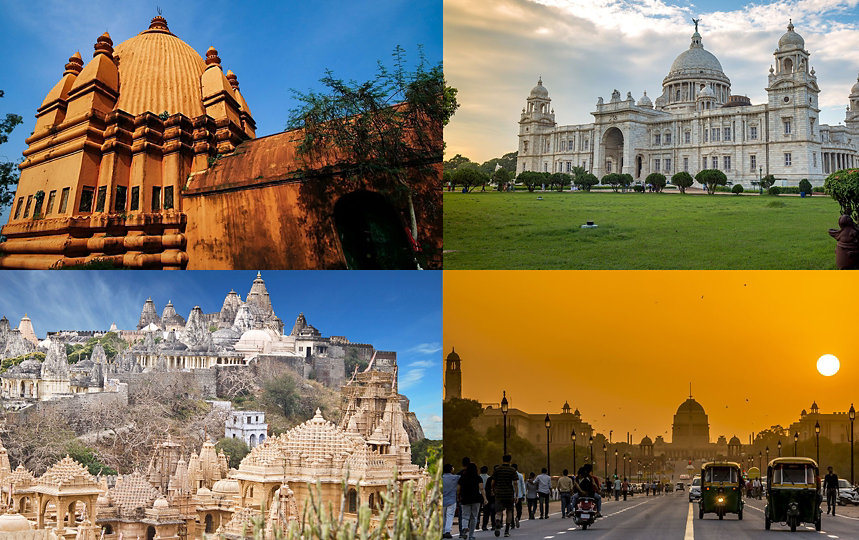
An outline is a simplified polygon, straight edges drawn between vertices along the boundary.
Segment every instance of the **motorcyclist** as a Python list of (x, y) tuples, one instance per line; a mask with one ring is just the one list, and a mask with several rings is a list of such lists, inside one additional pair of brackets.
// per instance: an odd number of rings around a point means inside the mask
[(577, 507), (577, 502), (580, 497), (589, 497), (595, 499), (597, 512), (596, 517), (601, 517), (601, 504), (602, 498), (598, 492), (598, 487), (595, 480), (592, 476), (592, 470), (593, 468), (591, 464), (587, 464), (579, 469), (577, 476), (577, 480), (574, 487), (576, 492), (573, 496), (571, 504), (573, 509)]

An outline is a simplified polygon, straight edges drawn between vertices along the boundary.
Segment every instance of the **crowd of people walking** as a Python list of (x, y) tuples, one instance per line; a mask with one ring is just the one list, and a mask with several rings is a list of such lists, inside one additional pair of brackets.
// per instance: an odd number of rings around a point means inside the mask
[[(549, 519), (549, 500), (560, 498), (562, 518), (572, 517), (579, 497), (589, 497), (596, 500), (597, 517), (600, 515), (602, 498), (600, 480), (593, 475), (593, 465), (587, 464), (577, 470), (576, 476), (570, 476), (568, 470), (564, 469), (555, 486), (545, 467), (538, 475), (530, 471), (527, 480), (509, 455), (504, 455), (500, 465), (495, 465), (491, 475), (487, 466), (478, 467), (467, 457), (462, 459), (462, 469), (456, 474), (452, 464), (444, 464), (442, 479), (444, 524), (443, 538), (451, 538), (454, 518), (459, 508), (459, 536), (463, 539), (473, 539), (476, 529), (493, 530), (496, 536), (501, 536), (502, 527), (505, 538), (510, 536), (512, 530), (519, 528), (523, 512), (523, 502), (527, 503), (528, 519)], [(620, 486), (629, 484), (624, 481)]]

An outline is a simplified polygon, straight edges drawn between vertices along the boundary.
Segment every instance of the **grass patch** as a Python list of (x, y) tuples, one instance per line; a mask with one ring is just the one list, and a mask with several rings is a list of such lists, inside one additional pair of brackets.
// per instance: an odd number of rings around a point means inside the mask
[[(463, 194), (444, 192), (445, 269), (835, 269), (834, 242), (826, 231), (837, 224), (839, 205), (829, 197), (785, 197), (777, 199), (757, 196), (715, 196), (641, 193), (502, 193), (492, 192)], [(590, 220), (599, 225), (597, 229), (581, 229), (581, 225)]]

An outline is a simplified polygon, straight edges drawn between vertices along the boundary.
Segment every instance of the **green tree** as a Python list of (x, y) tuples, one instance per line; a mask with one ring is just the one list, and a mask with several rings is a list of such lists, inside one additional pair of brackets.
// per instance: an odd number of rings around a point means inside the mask
[(708, 194), (714, 194), (717, 186), (723, 186), (727, 184), (727, 177), (723, 172), (717, 169), (704, 169), (695, 174), (695, 179), (700, 183), (706, 187)]
[(614, 191), (618, 192), (619, 190), (624, 184), (626, 180), (622, 174), (616, 173), (611, 173), (604, 175), (601, 181), (602, 184), (611, 186)]
[(240, 438), (225, 438), (220, 439), (216, 444), (215, 447), (218, 451), (223, 451), (226, 456), (227, 456), (230, 468), (238, 469), (240, 462), (250, 451), (250, 449), (246, 443)]
[(493, 158), (480, 165), (480, 169), (484, 172), (491, 175), (496, 170), (496, 166), (499, 165), (510, 173), (515, 174), (518, 155), (518, 151), (514, 151), (506, 154), (499, 158)]
[(677, 186), (681, 194), (685, 194), (685, 190), (693, 185), (694, 181), (693, 177), (687, 172), (683, 171), (676, 173), (672, 176), (671, 181), (673, 185)]
[(476, 168), (467, 166), (463, 166), (453, 171), (451, 178), (455, 185), (460, 185), (464, 187), (467, 192), (472, 190), (479, 185), (485, 184), (488, 180), (488, 176)]
[(738, 183), (733, 186), (731, 190), (734, 194), (738, 195), (744, 192), (744, 188), (742, 184)]
[[(13, 202), (15, 190), (18, 180), (18, 171), (17, 164), (13, 162), (0, 162), (0, 210), (9, 205)], [(0, 144), (8, 142), (8, 135), (13, 131), (15, 127), (22, 123), (22, 117), (19, 115), (7, 113), (4, 119), (0, 120)], [(0, 99), (4, 96), (3, 90), (0, 90)]]
[(584, 191), (590, 192), (593, 186), (599, 184), (599, 180), (591, 173), (584, 172), (584, 169), (579, 168), (583, 171), (581, 175), (577, 174), (574, 179), (574, 184)]
[(344, 360), (345, 374), (347, 378), (351, 377), (354, 372), (356, 367), (361, 371), (366, 368), (369, 362), (366, 360), (361, 359), (356, 348), (351, 347), (346, 350)]
[(495, 170), (492, 174), (491, 178), (493, 182), (495, 182), (499, 191), (503, 191), (512, 179), (512, 175), (510, 171), (502, 167)]
[(393, 65), (390, 69), (379, 62), (375, 77), (365, 82), (348, 81), (336, 78), (329, 69), (320, 81), (327, 90), (304, 93), (292, 90), (300, 105), (290, 111), (289, 129), (303, 129), (303, 136), (296, 153), (310, 167), (315, 169), (320, 157), (336, 153), (338, 165), (350, 177), (371, 182), (378, 191), (407, 204), (412, 238), (418, 239), (418, 228), (412, 195), (419, 186), (428, 182), (436, 183), (438, 173), (433, 164), (443, 160), (443, 129), (457, 109), (456, 90), (446, 84), (441, 63), (429, 67), (422, 51), (414, 71), (407, 70), (404, 50), (398, 45), (393, 52)]
[(846, 169), (837, 171), (829, 175), (824, 182), (824, 192), (830, 195), (833, 199), (839, 203), (842, 215), (850, 215), (855, 222), (859, 222), (859, 170), (855, 169)]
[(300, 399), (295, 380), (291, 375), (287, 373), (266, 382), (263, 388), (263, 400), (267, 405), (276, 409), (284, 416), (288, 417), (296, 413)]
[(799, 191), (804, 193), (808, 195), (808, 196), (812, 196), (812, 186), (808, 179), (800, 179), (799, 186)]
[(565, 173), (557, 172), (550, 175), (549, 180), (550, 185), (557, 189), (558, 192), (563, 191), (564, 187), (570, 185), (572, 181), (572, 176)]
[(68, 444), (66, 450), (68, 455), (89, 469), (90, 474), (97, 475), (101, 474), (108, 475), (116, 475), (117, 471), (109, 467), (102, 463), (96, 451), (86, 445), (78, 439), (73, 439)]
[(431, 449), (435, 449), (436, 454), (440, 456), (442, 449), (442, 440), (423, 439), (415, 442), (411, 445), (412, 463), (423, 467), (426, 461), (427, 462), (431, 453)]
[(624, 191), (628, 189), (633, 183), (634, 179), (632, 175), (627, 173), (628, 174), (621, 174), (621, 186), (624, 190)]
[(443, 171), (453, 171), (465, 164), (469, 164), (473, 163), (469, 158), (465, 157), (460, 154), (456, 154), (456, 155), (447, 160), (443, 164)]
[(762, 190), (766, 190), (775, 184), (776, 178), (772, 175), (766, 175), (761, 179), (760, 183)]
[(653, 186), (654, 191), (659, 192), (663, 190), (667, 183), (667, 179), (663, 174), (654, 172), (650, 174), (646, 177), (645, 182)]
[(537, 186), (540, 186), (547, 183), (549, 174), (530, 171), (524, 171), (518, 174), (517, 180), (526, 186), (529, 192), (533, 192)]

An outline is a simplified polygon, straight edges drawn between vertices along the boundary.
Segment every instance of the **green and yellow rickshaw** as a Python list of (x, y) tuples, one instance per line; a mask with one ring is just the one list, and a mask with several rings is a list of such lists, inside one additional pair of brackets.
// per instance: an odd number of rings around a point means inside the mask
[(767, 474), (768, 487), (766, 496), (765, 519), (765, 527), (768, 531), (773, 523), (786, 523), (793, 532), (800, 523), (814, 524), (816, 530), (821, 531), (821, 500), (818, 465), (813, 459), (801, 457), (781, 457), (772, 460), (768, 465)]
[(743, 517), (742, 472), (740, 465), (734, 462), (710, 462), (702, 464), (701, 475), (701, 497), (699, 503), (699, 519), (703, 519), (705, 513), (716, 513), (720, 521), (728, 513), (735, 513), (741, 521)]

